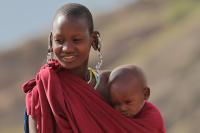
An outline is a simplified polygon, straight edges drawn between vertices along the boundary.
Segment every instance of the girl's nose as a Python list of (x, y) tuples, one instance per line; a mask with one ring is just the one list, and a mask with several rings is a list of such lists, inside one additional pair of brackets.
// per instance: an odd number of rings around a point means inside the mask
[(74, 48), (72, 44), (68, 43), (64, 43), (62, 49), (64, 52), (73, 52), (74, 50)]

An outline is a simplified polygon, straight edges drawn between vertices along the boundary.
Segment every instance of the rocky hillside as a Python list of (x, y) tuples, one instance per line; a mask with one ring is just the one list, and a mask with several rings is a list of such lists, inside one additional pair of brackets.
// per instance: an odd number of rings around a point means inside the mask
[[(135, 64), (141, 66), (146, 73), (151, 90), (151, 96), (150, 100), (156, 104), (160, 109), (165, 119), (167, 129), (169, 133), (195, 133), (199, 131), (200, 111), (199, 97), (200, 95), (200, 85), (198, 81), (200, 78), (200, 7), (200, 0), (139, 0), (137, 3), (133, 4), (114, 12), (96, 17), (95, 20), (96, 29), (100, 30), (103, 43), (104, 68), (110, 69), (121, 64)], [(24, 105), (24, 95), (20, 89), (20, 84), (26, 80), (32, 78), (39, 68), (46, 60), (47, 44), (47, 34), (38, 38), (31, 39), (17, 48), (0, 54), (0, 121), (0, 126), (1, 132), (9, 133), (10, 132), (22, 132), (22, 128)], [(91, 55), (91, 64), (95, 65), (97, 55), (93, 52)]]

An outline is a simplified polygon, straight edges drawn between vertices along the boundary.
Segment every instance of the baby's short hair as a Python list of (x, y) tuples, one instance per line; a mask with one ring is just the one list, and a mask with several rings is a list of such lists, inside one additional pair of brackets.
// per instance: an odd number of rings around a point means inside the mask
[(148, 86), (147, 85), (146, 77), (145, 76), (141, 68), (137, 67), (139, 66), (128, 64), (130, 65), (124, 65), (117, 67), (110, 73), (109, 80), (109, 84), (111, 84), (116, 81), (121, 80), (123, 81), (124, 79), (125, 78), (129, 76), (138, 78), (141, 82), (144, 87)]
[(80, 4), (74, 3), (70, 3), (66, 4), (60, 7), (57, 11), (54, 17), (54, 21), (59, 15), (70, 16), (77, 18), (83, 18), (87, 21), (89, 29), (89, 32), (92, 33), (94, 29), (93, 22), (92, 14), (91, 13), (88, 8)]

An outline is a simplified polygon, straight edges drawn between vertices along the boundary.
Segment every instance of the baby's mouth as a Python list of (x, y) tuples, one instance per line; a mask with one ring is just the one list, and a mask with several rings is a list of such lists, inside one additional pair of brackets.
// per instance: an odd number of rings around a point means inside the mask
[(127, 117), (132, 117), (132, 114), (129, 112), (121, 112), (122, 114), (123, 115)]
[(130, 115), (126, 112), (121, 112), (123, 115), (128, 116)]

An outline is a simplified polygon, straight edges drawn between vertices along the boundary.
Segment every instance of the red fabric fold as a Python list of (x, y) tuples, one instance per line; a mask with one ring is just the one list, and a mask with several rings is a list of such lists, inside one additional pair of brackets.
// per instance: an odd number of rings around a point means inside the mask
[[(41, 68), (35, 79), (36, 80), (31, 80), (23, 85), (23, 89), (26, 94), (26, 101), (27, 113), (33, 117), (35, 117), (37, 122), (37, 127), (38, 133), (97, 133), (153, 133), (155, 132), (148, 127), (145, 127), (136, 121), (133, 121), (125, 117), (115, 110), (108, 105), (96, 91), (92, 88), (84, 81), (70, 73), (64, 69), (60, 69), (60, 66), (56, 62), (52, 62), (51, 66), (47, 65)], [(145, 123), (147, 121), (141, 121)]]

